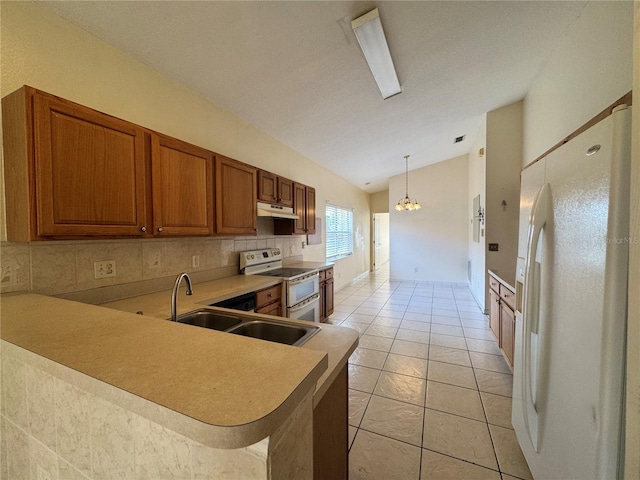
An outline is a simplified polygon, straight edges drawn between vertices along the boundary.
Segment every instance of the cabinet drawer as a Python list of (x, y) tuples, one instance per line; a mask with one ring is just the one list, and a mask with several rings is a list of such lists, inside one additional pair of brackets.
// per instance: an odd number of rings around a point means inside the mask
[(326, 279), (326, 271), (324, 270), (320, 270), (319, 273), (319, 281), (322, 282)]
[(334, 270), (333, 267), (324, 270), (325, 278), (326, 280), (333, 278), (334, 274)]
[(500, 283), (494, 277), (490, 275), (489, 278), (489, 280), (490, 288), (494, 290), (498, 293), (499, 293), (499, 291)]
[(282, 316), (282, 310), (280, 302), (279, 302), (268, 305), (256, 310), (256, 313), (271, 315), (276, 316)]
[(503, 285), (500, 285), (500, 296), (503, 300), (511, 309), (515, 309), (515, 294)]
[(264, 306), (281, 300), (281, 283), (272, 287), (267, 288), (256, 292), (256, 310), (257, 310)]

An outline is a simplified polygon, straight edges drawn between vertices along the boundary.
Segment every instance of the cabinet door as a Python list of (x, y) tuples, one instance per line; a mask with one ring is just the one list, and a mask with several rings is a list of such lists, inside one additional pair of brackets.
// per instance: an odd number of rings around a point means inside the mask
[(500, 297), (495, 291), (491, 289), (490, 292), (490, 307), (489, 326), (497, 341), (500, 347)]
[(321, 281), (319, 288), (319, 296), (320, 320), (322, 322), (327, 318), (326, 307), (326, 282)]
[(55, 97), (35, 93), (33, 100), (34, 116), (35, 175), (37, 210), (37, 235), (118, 236), (143, 235), (145, 228), (145, 167), (144, 130), (129, 123)]
[(206, 150), (176, 139), (159, 135), (152, 135), (152, 180), (154, 235), (213, 235), (213, 154)]
[(280, 177), (277, 178), (278, 190), (278, 194), (277, 203), (281, 205), (289, 207), (293, 207), (294, 203), (294, 182), (286, 178)]
[(348, 451), (348, 368), (346, 364), (340, 371), (337, 376), (320, 401), (313, 410), (313, 478), (321, 480), (327, 479), (336, 480), (345, 480), (349, 479)]
[(334, 282), (333, 278), (331, 278), (326, 280), (325, 285), (325, 297), (324, 301), (325, 309), (325, 316), (328, 317), (334, 312)]
[(258, 170), (258, 200), (262, 202), (271, 203), (276, 203), (278, 195), (278, 178), (275, 174), (262, 170)]
[(316, 232), (315, 223), (316, 225), (316, 214), (315, 210), (316, 198), (316, 193), (314, 187), (305, 186), (306, 194), (306, 208), (305, 215), (306, 213), (305, 224), (305, 232), (308, 234), (315, 234)]
[(500, 328), (501, 348), (507, 360), (510, 367), (513, 367), (515, 324), (514, 312), (506, 304), (502, 303), (501, 306)]
[(257, 172), (256, 168), (229, 158), (216, 154), (215, 167), (216, 229), (216, 234), (247, 235), (257, 235), (257, 193), (256, 182)]
[(294, 212), (299, 218), (294, 221), (294, 234), (302, 234), (306, 233), (306, 190), (304, 184), (294, 183)]

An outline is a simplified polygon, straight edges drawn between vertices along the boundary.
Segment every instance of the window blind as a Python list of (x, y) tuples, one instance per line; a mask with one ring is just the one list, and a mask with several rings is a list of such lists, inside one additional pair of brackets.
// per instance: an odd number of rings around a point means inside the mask
[(333, 260), (353, 254), (353, 213), (350, 209), (346, 209), (335, 205), (327, 204), (325, 215), (327, 232), (326, 233), (326, 254), (327, 260)]

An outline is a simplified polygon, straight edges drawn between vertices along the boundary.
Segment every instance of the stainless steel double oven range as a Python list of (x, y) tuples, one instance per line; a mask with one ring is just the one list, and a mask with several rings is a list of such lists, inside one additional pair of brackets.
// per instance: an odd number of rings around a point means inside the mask
[(319, 269), (288, 267), (282, 265), (282, 251), (277, 248), (247, 251), (240, 254), (240, 272), (246, 275), (261, 275), (281, 278), (283, 282), (282, 301), (283, 311), (290, 318), (315, 322), (319, 322), (320, 318), (319, 287)]

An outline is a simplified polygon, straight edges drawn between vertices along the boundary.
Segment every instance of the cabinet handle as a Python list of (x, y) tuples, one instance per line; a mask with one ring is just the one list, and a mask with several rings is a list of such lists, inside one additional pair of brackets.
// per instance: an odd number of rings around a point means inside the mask
[(140, 229), (143, 233), (147, 231), (146, 226), (142, 226)]
[(158, 232), (162, 232), (163, 230), (163, 228), (162, 227), (158, 227), (157, 230)]

